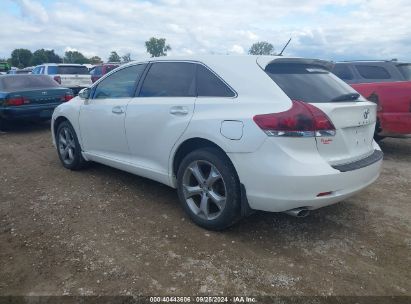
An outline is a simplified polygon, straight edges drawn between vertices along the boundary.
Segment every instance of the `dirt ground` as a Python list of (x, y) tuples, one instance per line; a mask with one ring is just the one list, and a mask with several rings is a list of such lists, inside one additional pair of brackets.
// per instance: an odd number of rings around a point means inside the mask
[(380, 144), (385, 153), (384, 169), (378, 181), (359, 194), (341, 203), (315, 211), (307, 218), (299, 219), (283, 214), (257, 213), (224, 232), (208, 232), (191, 223), (180, 207), (174, 190), (155, 182), (97, 164), (81, 172), (72, 172), (63, 168), (52, 145), (48, 125), (27, 124), (0, 135), (0, 295), (221, 295), (411, 295), (411, 139), (386, 139)]

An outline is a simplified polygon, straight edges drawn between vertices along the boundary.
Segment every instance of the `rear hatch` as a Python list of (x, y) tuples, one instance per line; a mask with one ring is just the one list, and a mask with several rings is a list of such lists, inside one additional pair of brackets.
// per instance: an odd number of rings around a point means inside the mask
[(315, 136), (316, 144), (319, 153), (331, 165), (345, 164), (362, 159), (374, 153), (373, 138), (376, 120), (376, 105), (366, 100), (352, 88), (330, 72), (332, 66), (328, 61), (286, 58), (280, 58), (273, 60), (266, 57), (258, 57), (257, 62), (277, 85), (287, 94), (290, 99), (307, 103), (319, 109), (326, 114), (334, 126), (336, 131), (334, 136)]
[(87, 87), (92, 84), (91, 77), (88, 70), (86, 66), (76, 65), (61, 65), (57, 66), (48, 66), (48, 74), (53, 76), (54, 75), (60, 77), (60, 82), (62, 86), (71, 88), (82, 87)]

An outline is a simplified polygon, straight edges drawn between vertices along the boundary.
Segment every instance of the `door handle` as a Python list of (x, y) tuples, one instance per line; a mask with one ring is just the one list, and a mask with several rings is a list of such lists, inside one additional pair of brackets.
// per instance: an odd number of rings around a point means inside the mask
[(123, 108), (120, 106), (116, 106), (112, 108), (112, 113), (117, 114), (123, 114), (124, 112)]
[(175, 106), (170, 108), (170, 114), (175, 115), (187, 115), (189, 112), (187, 107), (181, 106)]

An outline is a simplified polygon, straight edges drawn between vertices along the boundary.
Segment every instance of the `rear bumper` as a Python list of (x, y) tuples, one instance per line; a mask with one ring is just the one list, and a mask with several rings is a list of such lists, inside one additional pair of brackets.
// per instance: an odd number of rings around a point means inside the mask
[[(307, 138), (293, 142), (286, 139), (284, 144), (267, 140), (256, 153), (231, 153), (229, 156), (237, 170), (240, 180), (245, 186), (249, 204), (252, 209), (274, 212), (281, 212), (300, 207), (305, 207), (312, 210), (339, 202), (360, 191), (375, 181), (380, 173), (382, 158), (370, 165), (352, 171), (342, 172), (331, 167), (319, 154), (307, 151), (316, 151), (315, 143)], [(318, 197), (317, 194), (331, 192), (331, 194)], [(375, 149), (380, 151), (379, 147), (375, 143)]]
[(30, 105), (10, 107), (0, 107), (0, 117), (4, 119), (10, 120), (27, 119), (44, 119), (46, 120), (51, 118), (54, 110), (60, 103), (53, 103), (55, 104), (39, 105)]

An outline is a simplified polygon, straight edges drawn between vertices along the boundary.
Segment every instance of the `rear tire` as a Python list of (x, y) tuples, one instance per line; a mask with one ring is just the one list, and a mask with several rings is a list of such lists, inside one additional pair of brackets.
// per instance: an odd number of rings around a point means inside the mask
[(87, 162), (83, 157), (81, 152), (81, 148), (76, 134), (74, 129), (68, 121), (64, 121), (58, 125), (56, 133), (56, 141), (57, 151), (61, 162), (65, 168), (72, 170), (80, 170), (86, 166)]
[(232, 225), (236, 222), (241, 219), (241, 191), (240, 184), (235, 169), (227, 156), (221, 151), (215, 148), (205, 148), (189, 153), (182, 161), (178, 169), (177, 178), (178, 193), (180, 201), (185, 211), (194, 223), (206, 229), (213, 230), (222, 230)]

